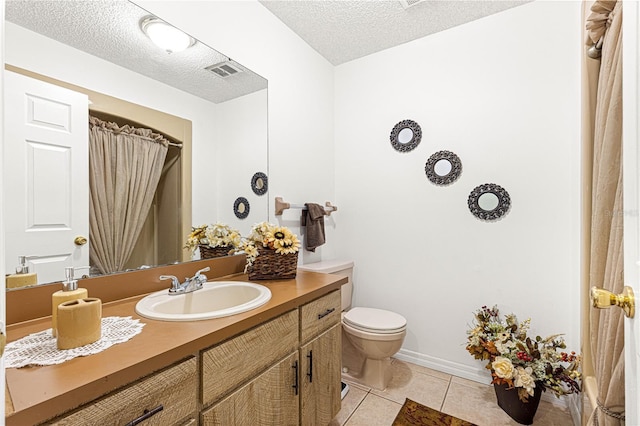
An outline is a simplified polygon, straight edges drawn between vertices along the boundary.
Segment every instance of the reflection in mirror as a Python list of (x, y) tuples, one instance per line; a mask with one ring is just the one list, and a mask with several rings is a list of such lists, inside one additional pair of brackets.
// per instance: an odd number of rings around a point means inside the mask
[(413, 132), (412, 130), (408, 128), (404, 128), (399, 132), (398, 137), (398, 142), (402, 144), (410, 143), (413, 137)]
[[(223, 221), (247, 234), (250, 227), (229, 211), (229, 206), (255, 170), (267, 170), (267, 81), (250, 70), (198, 41), (185, 51), (169, 54), (153, 45), (140, 29), (139, 22), (150, 14), (129, 1), (117, 0), (90, 1), (6, 1), (5, 22), (5, 75), (12, 72), (83, 94), (85, 112), (88, 99), (90, 113), (110, 122), (149, 129), (164, 134), (170, 142), (183, 145), (182, 149), (171, 147), (167, 155), (158, 193), (132, 255), (124, 269), (189, 260), (188, 252), (182, 249), (193, 221), (199, 224)], [(6, 269), (13, 270), (20, 255), (28, 256), (29, 270), (38, 274), (38, 284), (64, 279), (65, 266), (86, 267), (77, 274), (85, 274), (88, 261), (80, 260), (79, 251), (88, 251), (90, 244), (76, 246), (73, 241), (76, 235), (91, 236), (88, 231), (73, 229), (65, 242), (71, 247), (51, 249), (45, 232), (37, 232), (41, 239), (22, 247), (14, 230), (24, 226), (5, 221)], [(255, 221), (268, 220), (268, 196), (253, 202)], [(74, 216), (88, 215), (86, 202), (68, 204)], [(58, 212), (59, 200), (52, 199), (42, 208)], [(209, 173), (212, 168), (225, 180), (219, 182)], [(167, 124), (167, 118), (179, 118), (174, 128)], [(235, 70), (221, 78), (220, 69)], [(254, 152), (250, 159), (238, 153)], [(18, 202), (6, 194), (8, 204)], [(38, 141), (39, 146), (48, 146), (49, 141)], [(228, 158), (243, 158), (244, 164)], [(5, 90), (5, 104), (11, 105)], [(17, 168), (25, 160), (16, 160)], [(5, 156), (4, 173), (9, 159)], [(243, 209), (248, 214), (248, 200)], [(267, 191), (265, 174), (263, 189)], [(194, 201), (192, 216), (191, 193)], [(168, 198), (173, 203), (163, 205)]]
[(390, 140), (394, 149), (400, 152), (408, 152), (416, 148), (420, 142), (422, 134), (420, 126), (414, 120), (403, 120), (395, 125), (390, 134)]
[(499, 204), (499, 200), (496, 194), (488, 192), (481, 194), (478, 198), (478, 205), (481, 209), (485, 211), (490, 212), (496, 209)]
[(462, 165), (458, 156), (452, 152), (448, 151), (439, 151), (430, 156), (425, 165), (425, 172), (429, 180), (436, 185), (447, 185), (456, 181), (459, 177), (462, 171)]
[(442, 160), (437, 161), (434, 167), (434, 169), (435, 173), (439, 176), (444, 176), (448, 175), (451, 171), (452, 169), (452, 165), (450, 161), (445, 159), (440, 159)]
[(502, 217), (509, 211), (511, 203), (509, 194), (505, 189), (498, 185), (491, 183), (478, 186), (473, 189), (468, 198), (468, 205), (470, 210), (473, 215), (482, 220), (490, 221), (498, 219)]

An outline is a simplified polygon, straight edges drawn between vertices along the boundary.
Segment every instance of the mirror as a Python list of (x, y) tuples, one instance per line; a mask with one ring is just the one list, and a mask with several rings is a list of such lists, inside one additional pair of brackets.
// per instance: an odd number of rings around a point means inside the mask
[(412, 130), (408, 128), (404, 128), (399, 132), (398, 137), (398, 142), (402, 144), (410, 143), (414, 135)]
[(267, 175), (261, 172), (258, 172), (253, 175), (251, 182), (251, 187), (253, 191), (256, 195), (263, 195), (267, 192), (268, 188), (268, 180)]
[(483, 193), (479, 196), (478, 201), (478, 205), (481, 209), (485, 211), (490, 212), (494, 210), (498, 207), (500, 201), (496, 194), (488, 192), (487, 193)]
[[(140, 21), (151, 14), (131, 2), (123, 0), (97, 0), (93, 1), (11, 1), (5, 3), (5, 69), (18, 70), (32, 77), (42, 77), (105, 95), (185, 120), (189, 125), (189, 155), (190, 184), (186, 189), (177, 184), (172, 191), (188, 193), (193, 204), (179, 204), (168, 216), (176, 217), (182, 214), (181, 206), (189, 207), (184, 220), (190, 226), (221, 221), (248, 235), (252, 223), (268, 220), (268, 197), (250, 197), (253, 207), (249, 217), (249, 198), (238, 205), (241, 214), (252, 219), (250, 223), (237, 217), (234, 201), (238, 193), (246, 192), (246, 184), (256, 170), (268, 171), (267, 154), (267, 80), (199, 41), (185, 51), (169, 54), (156, 46), (140, 31)], [(149, 256), (141, 256), (139, 264), (127, 265), (127, 269), (187, 260), (187, 252), (183, 250), (187, 235), (177, 229), (164, 229), (161, 233), (177, 233), (175, 250), (178, 254), (155, 263), (148, 261)], [(7, 272), (17, 265), (17, 253), (12, 253), (12, 239), (5, 230)], [(267, 193), (267, 180), (265, 175), (255, 186), (262, 196)], [(166, 168), (183, 157), (177, 149), (164, 164)], [(38, 279), (38, 284), (62, 280), (65, 268), (59, 267), (60, 275), (47, 280)], [(33, 246), (33, 251), (22, 255), (36, 254), (43, 259), (47, 254), (39, 249), (45, 244)], [(125, 111), (107, 111), (115, 117), (128, 118)], [(30, 263), (31, 272), (38, 272), (40, 264)], [(71, 205), (74, 212), (89, 207)], [(71, 264), (72, 260), (65, 260), (67, 266), (86, 266)], [(187, 163), (180, 163), (178, 169), (186, 167)], [(96, 106), (94, 102), (89, 108), (93, 112)], [(10, 204), (12, 200), (6, 199), (4, 205)], [(232, 157), (243, 161), (229, 161)], [(253, 152), (248, 159), (246, 152)]]
[(498, 219), (506, 215), (510, 208), (511, 203), (509, 194), (505, 189), (498, 185), (491, 183), (478, 186), (471, 191), (468, 200), (468, 205), (472, 214), (481, 220), (490, 221)]
[(394, 149), (400, 152), (408, 152), (416, 148), (420, 142), (422, 134), (420, 126), (414, 120), (403, 120), (395, 125), (390, 134), (390, 140)]
[(448, 185), (456, 181), (460, 177), (462, 170), (462, 165), (459, 157), (451, 151), (440, 151), (433, 154), (427, 161), (425, 165), (425, 172), (428, 179), (433, 183), (437, 185)]
[(244, 219), (248, 216), (250, 211), (250, 207), (249, 203), (247, 199), (243, 197), (239, 197), (235, 200), (233, 209), (235, 216), (239, 219)]
[(442, 160), (437, 161), (434, 167), (434, 171), (437, 175), (441, 177), (446, 176), (450, 173), (453, 167), (450, 161), (445, 159), (440, 159)]

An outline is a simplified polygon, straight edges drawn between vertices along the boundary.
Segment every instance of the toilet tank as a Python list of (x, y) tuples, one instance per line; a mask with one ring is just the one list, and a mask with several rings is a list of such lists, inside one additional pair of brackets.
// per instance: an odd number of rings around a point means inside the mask
[(342, 285), (341, 290), (342, 301), (341, 304), (342, 311), (347, 310), (351, 305), (351, 301), (353, 290), (353, 272), (354, 262), (349, 260), (326, 260), (318, 262), (306, 264), (298, 266), (299, 270), (332, 274), (348, 278), (348, 282)]

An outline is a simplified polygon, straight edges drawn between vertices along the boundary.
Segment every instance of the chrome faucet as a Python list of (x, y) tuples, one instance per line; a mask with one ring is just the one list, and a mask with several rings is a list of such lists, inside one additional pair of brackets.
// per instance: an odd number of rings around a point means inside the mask
[(205, 267), (205, 268), (198, 270), (194, 276), (190, 278), (186, 278), (185, 282), (181, 284), (176, 276), (170, 275), (162, 275), (158, 278), (161, 280), (171, 280), (172, 284), (169, 290), (169, 295), (184, 294), (193, 292), (202, 288), (204, 283), (207, 282), (207, 276), (201, 273), (205, 272), (210, 271), (210, 267)]

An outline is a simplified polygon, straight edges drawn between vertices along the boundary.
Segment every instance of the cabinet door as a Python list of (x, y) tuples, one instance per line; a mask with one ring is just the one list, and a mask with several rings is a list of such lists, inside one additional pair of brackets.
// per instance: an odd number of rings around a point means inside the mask
[(298, 385), (298, 353), (295, 352), (217, 404), (202, 413), (202, 425), (211, 426), (253, 426), (257, 425), (266, 426), (294, 426), (299, 424), (299, 407), (298, 392), (294, 385)]
[(301, 347), (300, 351), (301, 365), (300, 378), (301, 386), (301, 422), (302, 426), (311, 425), (327, 425), (339, 412), (341, 404), (341, 324), (337, 324), (307, 344)]
[(142, 424), (147, 426), (184, 425), (186, 418), (193, 418), (197, 411), (197, 358), (191, 358), (185, 361), (147, 377), (136, 383), (126, 387), (93, 402), (75, 412), (47, 423), (51, 425), (123, 425), (146, 418)]
[(252, 379), (283, 358), (297, 350), (298, 346), (298, 310), (293, 310), (272, 320), (218, 345), (202, 352), (202, 401), (204, 406), (208, 406), (218, 401), (222, 397)]

